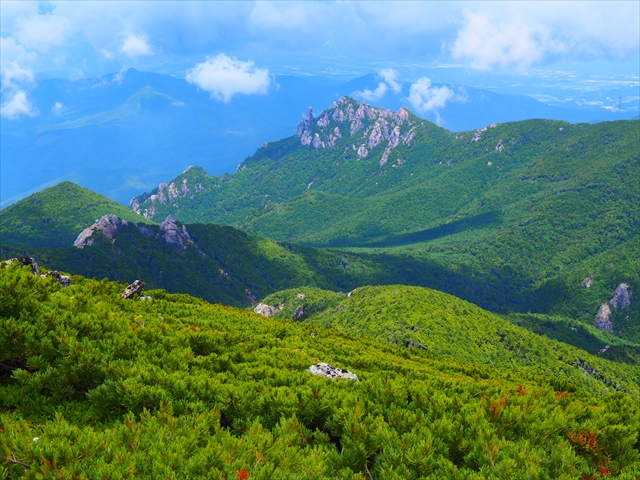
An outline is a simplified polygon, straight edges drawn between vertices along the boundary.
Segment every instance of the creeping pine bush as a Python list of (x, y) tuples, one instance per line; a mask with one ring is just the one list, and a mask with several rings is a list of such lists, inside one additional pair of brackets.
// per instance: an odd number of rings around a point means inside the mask
[[(640, 478), (640, 404), (633, 395), (618, 392), (596, 397), (578, 387), (568, 390), (551, 387), (541, 376), (509, 375), (491, 369), (443, 359), (419, 349), (400, 347), (382, 341), (292, 321), (271, 319), (228, 307), (212, 305), (192, 297), (151, 290), (152, 301), (123, 300), (120, 294), (125, 285), (73, 276), (73, 286), (64, 289), (51, 278), (36, 278), (25, 268), (1, 266), (0, 271), (0, 478), (85, 478), (338, 479), (477, 478)], [(320, 360), (355, 372), (361, 381), (332, 380), (309, 373), (306, 368)]]

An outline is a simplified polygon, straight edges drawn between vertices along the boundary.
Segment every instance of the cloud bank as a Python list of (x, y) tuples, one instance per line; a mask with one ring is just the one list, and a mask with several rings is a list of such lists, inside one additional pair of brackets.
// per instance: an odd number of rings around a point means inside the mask
[(254, 94), (266, 94), (271, 84), (271, 78), (267, 69), (259, 69), (255, 67), (253, 61), (243, 61), (232, 58), (224, 54), (220, 54), (214, 57), (208, 58), (206, 62), (199, 63), (187, 73), (186, 80), (191, 83), (196, 85), (201, 89), (210, 93), (211, 97), (219, 101), (228, 102), (237, 94), (249, 95)]

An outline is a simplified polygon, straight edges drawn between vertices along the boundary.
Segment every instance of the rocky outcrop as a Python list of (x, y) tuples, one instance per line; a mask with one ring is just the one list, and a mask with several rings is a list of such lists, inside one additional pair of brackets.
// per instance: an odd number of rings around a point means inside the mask
[(626, 283), (620, 283), (613, 293), (612, 298), (608, 303), (604, 303), (601, 305), (595, 318), (595, 325), (598, 329), (613, 333), (613, 325), (611, 319), (612, 312), (611, 307), (616, 310), (628, 308), (631, 303), (632, 294), (629, 285)]
[(252, 310), (256, 313), (263, 315), (267, 317), (271, 317), (281, 310), (281, 307), (272, 306), (265, 304), (260, 303)]
[(504, 146), (501, 139), (499, 141), (495, 148), (495, 151), (500, 152), (502, 152), (504, 150)]
[(40, 274), (40, 270), (36, 260), (32, 257), (24, 256), (10, 259), (5, 261), (6, 265), (10, 265), (14, 263), (19, 263), (23, 266), (28, 266), (31, 268), (31, 272), (38, 277)]
[(74, 242), (74, 246), (81, 249), (93, 245), (95, 240), (93, 237), (94, 232), (101, 231), (106, 238), (112, 239), (116, 231), (123, 226), (128, 225), (128, 222), (112, 214), (102, 216), (100, 219), (95, 220), (94, 224), (82, 231)]
[(304, 315), (304, 311), (303, 306), (298, 306), (295, 311), (294, 314), (294, 320), (297, 320)]
[(71, 281), (70, 277), (65, 275), (61, 275), (59, 272), (54, 270), (55, 271), (50, 271), (40, 276), (44, 278), (51, 277), (55, 278), (63, 287), (67, 287), (71, 285)]
[(610, 319), (611, 313), (610, 307), (608, 303), (603, 303), (600, 307), (598, 312), (595, 318), (595, 325), (598, 329), (612, 333), (614, 328)]
[(135, 280), (134, 282), (126, 287), (122, 294), (123, 299), (131, 299), (137, 294), (141, 293), (145, 286), (145, 283), (139, 280)]
[(70, 277), (65, 275), (61, 275), (58, 271), (50, 271), (44, 274), (40, 274), (40, 269), (38, 265), (36, 260), (32, 257), (25, 256), (9, 259), (4, 262), (8, 265), (15, 263), (19, 263), (23, 266), (28, 266), (31, 268), (31, 272), (36, 276), (43, 278), (54, 277), (63, 287), (67, 287), (71, 285), (71, 281)]
[[(300, 121), (297, 132), (300, 142), (304, 146), (310, 146), (317, 150), (322, 149), (335, 148), (339, 139), (343, 138), (342, 131), (348, 126), (349, 135), (357, 137), (350, 140), (361, 147), (354, 148), (359, 158), (366, 158), (372, 150), (386, 143), (385, 152), (389, 152), (401, 144), (409, 146), (412, 142), (417, 132), (417, 126), (412, 126), (409, 112), (406, 108), (402, 108), (395, 113), (389, 110), (372, 107), (367, 104), (359, 102), (348, 97), (342, 97), (334, 103), (332, 107), (322, 113), (317, 121), (314, 121), (311, 106), (307, 112), (307, 116)], [(380, 163), (384, 165), (390, 153), (384, 153), (385, 160)], [(341, 124), (346, 124), (343, 128)]]
[(621, 309), (628, 308), (631, 303), (631, 298), (632, 296), (629, 285), (626, 283), (621, 283), (614, 292), (610, 303), (614, 309)]
[(342, 379), (354, 381), (359, 381), (357, 375), (345, 369), (334, 367), (326, 363), (319, 363), (309, 367), (308, 371), (313, 374), (323, 376), (332, 379), (342, 378)]
[(590, 272), (588, 276), (584, 278), (581, 285), (585, 287), (589, 289), (593, 282), (593, 272)]
[(312, 125), (314, 118), (312, 111), (312, 106), (308, 107), (306, 117), (299, 122), (296, 135), (301, 138), (305, 130), (309, 129)]
[[(202, 184), (198, 183), (190, 186), (187, 177), (178, 182), (162, 183), (159, 184), (156, 192), (145, 199), (143, 198), (143, 203), (147, 206), (143, 209), (137, 196), (130, 201), (130, 209), (136, 213), (150, 219), (156, 217), (156, 204), (175, 204), (176, 200), (189, 196), (193, 199), (193, 195), (205, 190)], [(193, 166), (187, 168), (183, 174), (189, 171)]]
[(186, 248), (189, 244), (193, 244), (193, 241), (190, 236), (185, 225), (178, 226), (178, 220), (174, 215), (170, 215), (160, 224), (160, 229), (163, 234), (158, 236), (164, 239), (168, 245), (180, 248)]

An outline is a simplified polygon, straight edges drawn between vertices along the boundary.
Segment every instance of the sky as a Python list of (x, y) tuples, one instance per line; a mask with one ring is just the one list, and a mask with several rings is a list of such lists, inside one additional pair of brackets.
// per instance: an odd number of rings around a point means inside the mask
[(640, 66), (640, 1), (427, 2), (340, 1), (230, 2), (127, 2), (123, 1), (21, 2), (0, 1), (2, 118), (10, 120), (37, 114), (28, 94), (43, 78), (79, 79), (97, 77), (133, 67), (183, 78), (211, 94), (212, 101), (231, 102), (236, 95), (265, 95), (277, 75), (322, 76), (348, 80), (373, 72), (379, 76), (378, 88), (362, 94), (374, 98), (384, 91), (395, 89), (398, 81), (413, 82), (415, 105), (434, 106), (449, 94), (433, 84), (447, 83), (486, 88), (502, 93), (527, 94), (542, 101), (585, 102), (609, 95), (611, 101), (638, 101)]

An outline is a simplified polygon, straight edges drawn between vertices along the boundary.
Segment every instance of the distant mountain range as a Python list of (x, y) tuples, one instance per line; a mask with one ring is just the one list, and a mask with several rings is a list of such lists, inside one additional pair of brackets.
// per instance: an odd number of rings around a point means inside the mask
[[(184, 80), (165, 75), (129, 69), (125, 72), (80, 81), (44, 80), (29, 94), (40, 115), (14, 120), (3, 120), (1, 126), (0, 205), (7, 205), (28, 194), (64, 180), (70, 180), (125, 204), (132, 196), (176, 175), (190, 165), (197, 164), (216, 174), (235, 171), (237, 166), (263, 143), (286, 137), (294, 133), (296, 124), (310, 105), (318, 111), (328, 107), (339, 97), (377, 89), (378, 81), (372, 74), (343, 84), (328, 78), (278, 76), (269, 94), (235, 98), (229, 103), (218, 102)], [(617, 119), (618, 115), (603, 109), (553, 107), (526, 96), (509, 96), (467, 87), (451, 85), (449, 89), (456, 94), (437, 114), (443, 125), (453, 131), (476, 129), (492, 123), (537, 118), (592, 122)], [(402, 83), (400, 93), (390, 91), (376, 99), (377, 106), (394, 109), (408, 105), (409, 83)], [(436, 112), (424, 112), (424, 118), (435, 120)]]

